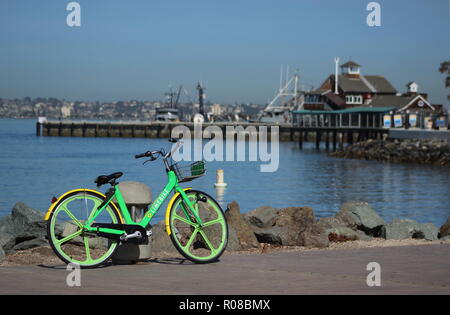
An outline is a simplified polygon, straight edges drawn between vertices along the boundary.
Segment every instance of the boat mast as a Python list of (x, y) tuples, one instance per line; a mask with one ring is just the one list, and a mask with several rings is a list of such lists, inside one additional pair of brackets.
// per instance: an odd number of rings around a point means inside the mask
[(204, 92), (205, 88), (202, 86), (201, 82), (198, 82), (197, 88), (198, 92), (199, 104), (199, 112), (205, 119), (207, 118), (204, 109), (204, 100), (205, 96)]

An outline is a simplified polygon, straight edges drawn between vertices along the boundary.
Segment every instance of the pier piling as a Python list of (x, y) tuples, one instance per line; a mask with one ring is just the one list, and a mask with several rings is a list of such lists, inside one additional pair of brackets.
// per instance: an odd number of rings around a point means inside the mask
[[(330, 121), (322, 125), (318, 119), (315, 126), (314, 121), (309, 121), (309, 124), (303, 122), (299, 125), (283, 124), (240, 123), (226, 122), (206, 123), (202, 125), (203, 130), (210, 126), (215, 126), (221, 129), (225, 137), (228, 126), (243, 130), (247, 134), (246, 139), (250, 137), (249, 126), (255, 131), (258, 138), (262, 127), (269, 132), (266, 139), (270, 139), (271, 127), (277, 127), (279, 131), (279, 141), (298, 141), (299, 147), (302, 148), (305, 141), (314, 141), (316, 149), (320, 149), (321, 142), (324, 141), (326, 149), (329, 150), (332, 142), (332, 149), (343, 148), (345, 142), (349, 144), (353, 144), (354, 140), (362, 141), (371, 138), (375, 139), (384, 137), (389, 131), (388, 129), (368, 127), (342, 126), (331, 125)], [(192, 133), (195, 125), (191, 122), (142, 122), (138, 121), (132, 122), (102, 122), (72, 121), (49, 121), (45, 120), (36, 122), (36, 136), (59, 136), (82, 137), (125, 137), (166, 138), (170, 137), (174, 127), (181, 125), (186, 126)], [(334, 122), (338, 121), (336, 116)]]

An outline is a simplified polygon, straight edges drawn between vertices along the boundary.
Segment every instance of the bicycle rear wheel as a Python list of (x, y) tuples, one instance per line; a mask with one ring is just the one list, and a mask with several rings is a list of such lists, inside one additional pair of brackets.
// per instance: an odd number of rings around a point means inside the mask
[(220, 206), (212, 197), (203, 192), (195, 190), (190, 190), (185, 193), (189, 199), (193, 204), (197, 214), (203, 222), (201, 225), (195, 222), (190, 213), (186, 210), (187, 206), (184, 205), (183, 199), (180, 195), (176, 198), (170, 211), (169, 220), (170, 236), (174, 245), (181, 254), (186, 258), (196, 263), (210, 263), (218, 260), (225, 250), (228, 242), (228, 228), (226, 219)]
[[(83, 268), (91, 268), (96, 267), (108, 261), (118, 246), (118, 241), (99, 236), (92, 232), (87, 231), (82, 227), (85, 223), (95, 212), (97, 208), (104, 200), (104, 196), (97, 192), (85, 190), (78, 190), (67, 195), (56, 204), (47, 224), (47, 231), (49, 243), (57, 256), (66, 264), (73, 263), (77, 264)], [(115, 208), (110, 204), (99, 214), (95, 220), (96, 223), (122, 223), (121, 217)]]

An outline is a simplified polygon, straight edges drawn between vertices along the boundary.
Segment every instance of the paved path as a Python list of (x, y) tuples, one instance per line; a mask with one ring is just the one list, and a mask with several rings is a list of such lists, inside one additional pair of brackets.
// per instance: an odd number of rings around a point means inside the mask
[[(0, 294), (104, 294), (227, 294), (250, 294), (254, 295), (275, 294), (450, 294), (450, 244), (437, 245), (322, 251), (298, 252), (281, 252), (269, 254), (255, 254), (225, 255), (219, 263), (206, 265), (194, 265), (178, 258), (155, 261), (144, 264), (128, 266), (111, 266), (98, 269), (81, 271), (81, 287), (70, 288), (65, 284), (68, 273), (63, 266), (36, 266), (0, 267)], [(365, 268), (369, 262), (378, 262), (381, 266), (381, 287), (367, 287), (366, 280), (368, 273)]]

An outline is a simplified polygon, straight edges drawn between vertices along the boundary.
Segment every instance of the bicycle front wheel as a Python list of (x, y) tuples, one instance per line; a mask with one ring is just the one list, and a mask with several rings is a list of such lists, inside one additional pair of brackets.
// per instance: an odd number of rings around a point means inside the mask
[(198, 223), (185, 204), (181, 195), (176, 198), (170, 211), (169, 220), (170, 236), (174, 245), (180, 253), (186, 258), (196, 263), (210, 263), (218, 260), (225, 250), (228, 242), (228, 228), (226, 219), (220, 206), (212, 197), (203, 192), (195, 190), (190, 190), (185, 193), (192, 204), (197, 215), (201, 219), (202, 224)]
[[(47, 224), (47, 231), (49, 243), (57, 256), (65, 263), (74, 263), (83, 268), (91, 268), (96, 267), (108, 261), (115, 251), (118, 245), (118, 241), (105, 238), (97, 235), (84, 229), (85, 224), (96, 212), (97, 207), (104, 201), (104, 196), (98, 192), (86, 190), (77, 190), (67, 195), (57, 202)], [(95, 219), (95, 223), (122, 223), (122, 219), (116, 209), (110, 203)]]

